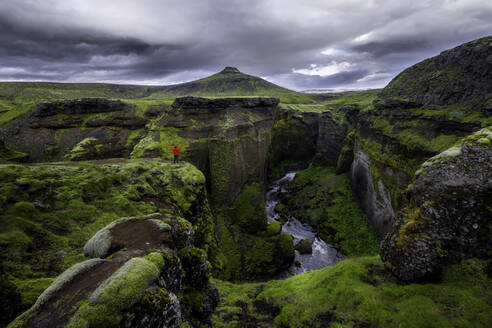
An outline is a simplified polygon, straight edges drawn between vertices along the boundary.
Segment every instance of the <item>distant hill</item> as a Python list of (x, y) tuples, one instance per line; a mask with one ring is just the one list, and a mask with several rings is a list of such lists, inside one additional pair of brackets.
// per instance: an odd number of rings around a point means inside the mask
[(219, 97), (243, 96), (241, 97), (254, 96), (278, 97), (287, 102), (304, 102), (314, 98), (309, 95), (284, 88), (258, 77), (242, 73), (236, 67), (227, 67), (220, 72), (202, 79), (185, 83), (154, 88), (151, 91), (149, 98), (165, 98), (185, 96)]
[(36, 102), (41, 101), (82, 98), (91, 97), (120, 98), (140, 98), (148, 96), (151, 89), (156, 87), (149, 86), (129, 85), (125, 85), (98, 83), (67, 83), (45, 82), (0, 82), (0, 101), (19, 102), (23, 102), (32, 101)]
[(328, 98), (327, 96), (301, 93), (281, 87), (258, 77), (242, 73), (237, 68), (227, 67), (220, 72), (202, 79), (181, 84), (161, 86), (119, 85), (115, 84), (93, 83), (64, 83), (42, 82), (0, 82), (0, 101), (19, 102), (33, 102), (92, 97), (101, 97), (119, 99), (167, 99), (185, 96), (222, 97), (240, 96), (245, 97), (254, 96), (277, 97), (287, 103), (309, 103), (315, 100)]

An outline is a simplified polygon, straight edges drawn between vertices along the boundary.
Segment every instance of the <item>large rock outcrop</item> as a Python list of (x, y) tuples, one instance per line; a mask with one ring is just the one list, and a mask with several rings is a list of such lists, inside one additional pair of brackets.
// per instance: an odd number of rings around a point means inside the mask
[(416, 180), (409, 188), (410, 202), (396, 222), (391, 231), (384, 240), (381, 246), (381, 256), (387, 267), (401, 280), (408, 281), (427, 279), (439, 273), (443, 265), (459, 261), (466, 258), (491, 256), (492, 244), (490, 237), (492, 227), (491, 222), (492, 178), (492, 128), (485, 128), (466, 138), (458, 145), (426, 161), (416, 173)]
[[(136, 107), (118, 100), (110, 100), (102, 98), (86, 98), (82, 99), (40, 103), (25, 115), (18, 118), (0, 127), (0, 142), (10, 149), (27, 154), (21, 160), (32, 162), (59, 161), (64, 159), (73, 160), (85, 160), (121, 157), (129, 157), (132, 148), (137, 140), (134, 140), (140, 133), (149, 120), (138, 115)], [(10, 155), (7, 159), (19, 161), (18, 157)]]
[(437, 108), (442, 106), (462, 104), (471, 105), (480, 109), (490, 115), (492, 107), (492, 86), (490, 82), (492, 78), (492, 37), (490, 36), (463, 44), (455, 48), (443, 52), (439, 55), (425, 60), (405, 70), (394, 79), (381, 91), (380, 98), (375, 104), (379, 108), (409, 108), (422, 106), (432, 108)]
[[(144, 217), (123, 218), (112, 223), (98, 232), (86, 243), (85, 252), (91, 259), (77, 264), (66, 270), (46, 289), (33, 306), (8, 326), (11, 327), (180, 327), (185, 322), (192, 322), (196, 320), (203, 324), (207, 323), (218, 302), (218, 294), (216, 288), (209, 281), (210, 267), (204, 251), (193, 247), (193, 229), (190, 223), (183, 219), (157, 213)], [(199, 308), (195, 304), (197, 299), (201, 300)]]

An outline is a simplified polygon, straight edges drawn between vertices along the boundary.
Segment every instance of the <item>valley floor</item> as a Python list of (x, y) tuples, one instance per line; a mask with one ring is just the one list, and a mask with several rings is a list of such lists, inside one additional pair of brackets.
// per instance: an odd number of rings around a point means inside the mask
[(213, 327), (400, 327), (492, 327), (492, 279), (487, 274), (486, 262), (473, 259), (446, 268), (440, 280), (433, 283), (401, 285), (386, 271), (379, 256), (351, 258), (344, 260), (333, 266), (292, 277), (285, 280), (275, 280), (262, 283), (235, 284), (219, 280), (213, 281), (219, 290), (221, 300), (213, 316)]

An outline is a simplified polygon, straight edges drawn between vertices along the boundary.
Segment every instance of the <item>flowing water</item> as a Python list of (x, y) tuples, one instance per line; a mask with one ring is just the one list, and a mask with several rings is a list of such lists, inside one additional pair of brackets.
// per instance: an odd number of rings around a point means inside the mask
[[(290, 217), (288, 221), (282, 225), (282, 232), (293, 236), (295, 244), (303, 239), (309, 239), (313, 240), (312, 249), (312, 254), (307, 254), (301, 255), (296, 249), (295, 254), (295, 261), (298, 265), (293, 264), (289, 271), (296, 275), (305, 272), (322, 268), (328, 266), (333, 265), (345, 257), (345, 256), (319, 238), (315, 234), (310, 226), (301, 222), (294, 217)], [(275, 206), (279, 203), (278, 194), (288, 192), (289, 183), (294, 179), (296, 172), (289, 172), (282, 178), (272, 183), (271, 188), (266, 195), (266, 207), (268, 222), (278, 221), (279, 215), (275, 210)], [(280, 276), (285, 277), (291, 276), (287, 271)]]

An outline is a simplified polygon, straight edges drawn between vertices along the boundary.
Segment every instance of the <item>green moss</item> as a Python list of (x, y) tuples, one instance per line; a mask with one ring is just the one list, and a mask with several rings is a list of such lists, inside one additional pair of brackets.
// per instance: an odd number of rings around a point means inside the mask
[[(486, 261), (472, 260), (446, 268), (443, 273), (443, 282), (435, 283), (399, 285), (384, 270), (383, 265), (378, 257), (364, 257), (344, 260), (333, 266), (303, 274), (284, 280), (253, 284), (233, 284), (220, 281), (213, 281), (219, 290), (221, 301), (213, 318), (215, 327), (230, 327), (243, 318), (256, 319), (258, 327), (303, 327), (307, 326), (322, 327), (329, 321), (332, 327), (352, 327), (356, 326), (383, 327), (487, 327), (492, 324), (490, 313), (492, 307), (487, 300), (491, 298), (492, 281), (485, 273)], [(254, 305), (265, 301), (270, 309), (278, 309), (269, 316)]]
[(196, 313), (200, 313), (203, 312), (203, 305), (204, 307), (203, 301), (204, 297), (202, 293), (201, 293), (195, 289), (185, 285), (182, 291), (179, 295), (179, 299), (181, 304), (182, 304), (192, 311)]
[(280, 233), (282, 229), (282, 225), (281, 222), (272, 222), (268, 224), (267, 229), (267, 235), (270, 236), (276, 235)]
[(34, 304), (41, 293), (50, 286), (55, 279), (53, 278), (39, 278), (35, 279), (27, 279), (29, 280), (14, 279), (13, 282), (19, 290), (22, 296), (22, 303), (28, 305)]
[(91, 138), (86, 138), (81, 141), (68, 153), (64, 156), (64, 159), (69, 160), (78, 160), (85, 159), (89, 153), (94, 152), (92, 151), (97, 151), (99, 145), (99, 150), (102, 145), (97, 143), (100, 141), (96, 138), (90, 137)]
[(255, 233), (266, 230), (267, 222), (264, 197), (261, 186), (257, 183), (253, 183), (244, 187), (234, 202), (233, 207), (234, 215), (233, 213), (234, 223), (245, 229), (249, 233)]
[(7, 148), (1, 140), (0, 142), (0, 160), (5, 161), (23, 162), (27, 160), (29, 156), (28, 154), (14, 150)]
[(35, 106), (35, 104), (31, 102), (32, 103), (21, 103), (23, 104), (15, 103), (16, 104), (3, 102), (1, 103), (8, 106), (8, 110), (6, 111), (2, 111), (0, 114), (0, 126), (1, 126), (8, 123), (32, 110)]
[(213, 203), (221, 206), (230, 202), (230, 177), (233, 166), (232, 167), (233, 162), (230, 156), (232, 156), (226, 140), (222, 139), (218, 139), (211, 142), (210, 149), (209, 148), (210, 175), (211, 179), (210, 183), (211, 187), (211, 194)]
[(384, 134), (390, 136), (392, 135), (393, 127), (394, 126), (390, 124), (389, 121), (383, 118), (379, 117), (378, 117), (373, 120), (372, 125), (373, 128), (379, 130)]
[(155, 264), (150, 261), (143, 258), (131, 258), (124, 266), (119, 269), (109, 278), (102, 283), (92, 294), (88, 301), (82, 303), (67, 325), (69, 327), (103, 326), (116, 325), (120, 322), (122, 310), (129, 308), (140, 300), (150, 283), (158, 278), (159, 270)]

